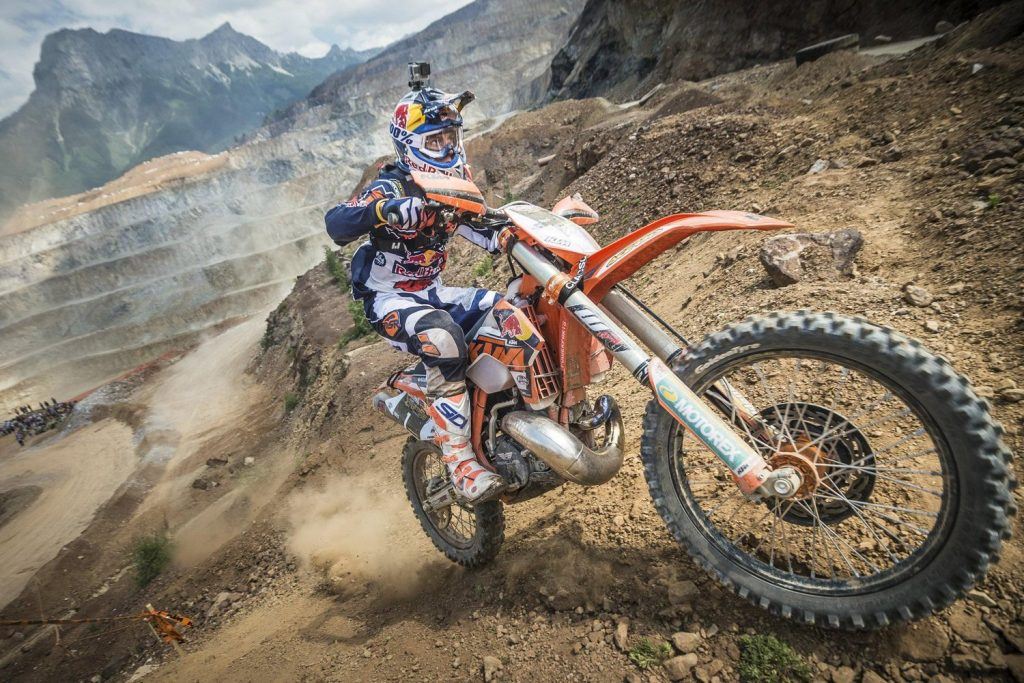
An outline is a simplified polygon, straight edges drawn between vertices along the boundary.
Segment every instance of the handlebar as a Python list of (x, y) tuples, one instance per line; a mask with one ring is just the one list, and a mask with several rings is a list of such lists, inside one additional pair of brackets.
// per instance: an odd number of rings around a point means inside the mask
[[(490, 221), (499, 221), (504, 222), (508, 220), (507, 216), (502, 210), (485, 207), (485, 212), (478, 218)], [(392, 225), (401, 225), (402, 218), (398, 211), (393, 210), (387, 212), (385, 216), (388, 223)], [(448, 205), (433, 201), (428, 200), (423, 203), (424, 208), (436, 211), (451, 209)]]

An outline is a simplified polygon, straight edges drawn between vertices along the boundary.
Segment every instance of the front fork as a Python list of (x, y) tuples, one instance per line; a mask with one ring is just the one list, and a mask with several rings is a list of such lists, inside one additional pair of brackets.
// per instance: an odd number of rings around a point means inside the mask
[[(782, 467), (774, 471), (758, 451), (746, 442), (658, 358), (650, 356), (621, 329), (619, 325), (562, 273), (528, 245), (517, 241), (511, 248), (512, 256), (534, 277), (544, 285), (548, 295), (554, 297), (601, 342), (604, 347), (640, 381), (651, 386), (659, 403), (698, 439), (706, 445), (731, 471), (740, 490), (747, 496), (791, 497), (801, 486), (801, 477), (793, 467)], [(626, 319), (630, 329), (659, 355), (670, 352), (664, 340), (650, 332), (651, 322), (640, 323)]]

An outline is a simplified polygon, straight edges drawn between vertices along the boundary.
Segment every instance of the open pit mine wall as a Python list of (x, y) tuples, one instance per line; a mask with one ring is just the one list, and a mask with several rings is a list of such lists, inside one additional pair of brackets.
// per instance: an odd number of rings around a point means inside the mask
[(323, 212), (349, 192), (363, 168), (340, 160), (369, 152), (292, 135), (244, 148), (233, 154), (226, 170), (0, 240), (0, 408), (52, 396), (69, 397), (167, 351), (184, 347), (218, 326), (275, 306), (290, 288), (294, 277), (322, 258), (323, 247), (329, 244), (323, 229)]
[(231, 151), (225, 168), (161, 190), (0, 240), (0, 408), (51, 396), (68, 397), (171, 350), (186, 346), (220, 325), (274, 307), (291, 287), (291, 280), (322, 258), (324, 209), (349, 195), (366, 164), (391, 149), (385, 122), (406, 88), (406, 61), (424, 59), (433, 60), (440, 86), (476, 89), (480, 98), (467, 113), (472, 125), (510, 110), (516, 85), (545, 71), (583, 0), (559, 0), (539, 6), (527, 0), (478, 0), (388, 49), (363, 70), (347, 70), (318, 87), (311, 98), (291, 108), (284, 119), (262, 129)]

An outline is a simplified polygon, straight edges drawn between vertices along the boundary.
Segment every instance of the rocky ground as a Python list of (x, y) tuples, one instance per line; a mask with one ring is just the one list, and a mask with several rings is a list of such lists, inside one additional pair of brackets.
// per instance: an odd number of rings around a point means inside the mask
[[(671, 539), (651, 503), (638, 458), (640, 417), (648, 397), (619, 368), (601, 389), (620, 401), (628, 430), (626, 466), (611, 483), (591, 490), (572, 487), (508, 509), (505, 547), (492, 566), (470, 573), (448, 564), (432, 549), (405, 503), (397, 460), (405, 437), (366, 405), (377, 384), (408, 360), (370, 337), (337, 346), (350, 327), (345, 295), (322, 265), (301, 278), (292, 294), (276, 309), (248, 370), (267, 393), (264, 429), (247, 428), (230, 447), (222, 434), (207, 450), (231, 465), (209, 464), (188, 472), (219, 485), (191, 490), (191, 505), (211, 505), (243, 482), (247, 453), (289, 461), (265, 484), (271, 503), (252, 502), (246, 524), (212, 541), (206, 557), (167, 571), (146, 589), (120, 586), (108, 597), (90, 597), (94, 578), (51, 572), (43, 574), (51, 612), (68, 593), (80, 614), (135, 609), (146, 601), (186, 613), (197, 621), (180, 656), (140, 629), (112, 634), (88, 627), (62, 629), (60, 642), (11, 627), (0, 631), (4, 677), (24, 680), (149, 678), (197, 680), (533, 680), (638, 681), (738, 679), (744, 635), (774, 634), (808, 662), (811, 679), (836, 681), (1023, 680), (1024, 664), (1020, 528), (989, 575), (966, 599), (922, 622), (869, 633), (840, 633), (799, 626), (763, 612), (716, 586)], [(545, 203), (577, 191), (603, 215), (594, 232), (602, 244), (667, 213), (729, 207), (783, 217), (809, 233), (856, 230), (864, 242), (849, 268), (836, 269), (830, 247), (809, 243), (788, 286), (778, 286), (761, 263), (764, 235), (732, 233), (697, 238), (663, 255), (631, 279), (631, 288), (691, 339), (700, 337), (748, 314), (804, 307), (861, 315), (914, 336), (951, 360), (989, 400), (1015, 454), (1024, 446), (1022, 283), (1024, 243), (1020, 236), (1024, 173), (1024, 39), (995, 43), (982, 20), (897, 60), (841, 52), (796, 69), (787, 61), (694, 83), (670, 83), (642, 105), (623, 108), (598, 100), (561, 103), (516, 117), (472, 144), (478, 179), (494, 203), (510, 197)], [(451, 282), (501, 287), (508, 272), (500, 259), (489, 273), (479, 252), (460, 245), (453, 254)], [(637, 657), (643, 638), (654, 644), (652, 662)], [(197, 537), (180, 534), (178, 548)]]

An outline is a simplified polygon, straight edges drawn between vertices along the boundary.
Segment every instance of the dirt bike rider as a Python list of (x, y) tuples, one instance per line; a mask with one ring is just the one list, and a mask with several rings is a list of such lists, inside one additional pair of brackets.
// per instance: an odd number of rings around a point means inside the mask
[[(497, 234), (492, 230), (468, 225), (438, 224), (439, 216), (424, 205), (421, 192), (411, 179), (410, 171), (438, 173), (459, 178), (471, 178), (462, 142), (462, 108), (474, 98), (469, 91), (453, 96), (424, 84), (417, 76), (427, 75), (413, 69), (420, 65), (410, 64), (412, 90), (399, 101), (388, 128), (398, 156), (393, 164), (386, 164), (355, 199), (330, 209), (324, 217), (328, 234), (339, 246), (366, 237), (351, 259), (352, 296), (363, 303), (365, 314), (375, 331), (397, 349), (418, 355), (426, 368), (429, 412), (436, 424), (443, 457), (458, 495), (471, 502), (485, 499), (503, 488), (503, 479), (480, 464), (470, 443), (470, 402), (464, 378), (469, 361), (465, 334), (502, 296), (486, 289), (443, 286), (440, 275), (446, 264), (449, 239), (456, 234), (493, 253), (498, 253)], [(389, 225), (388, 216), (401, 218)]]

